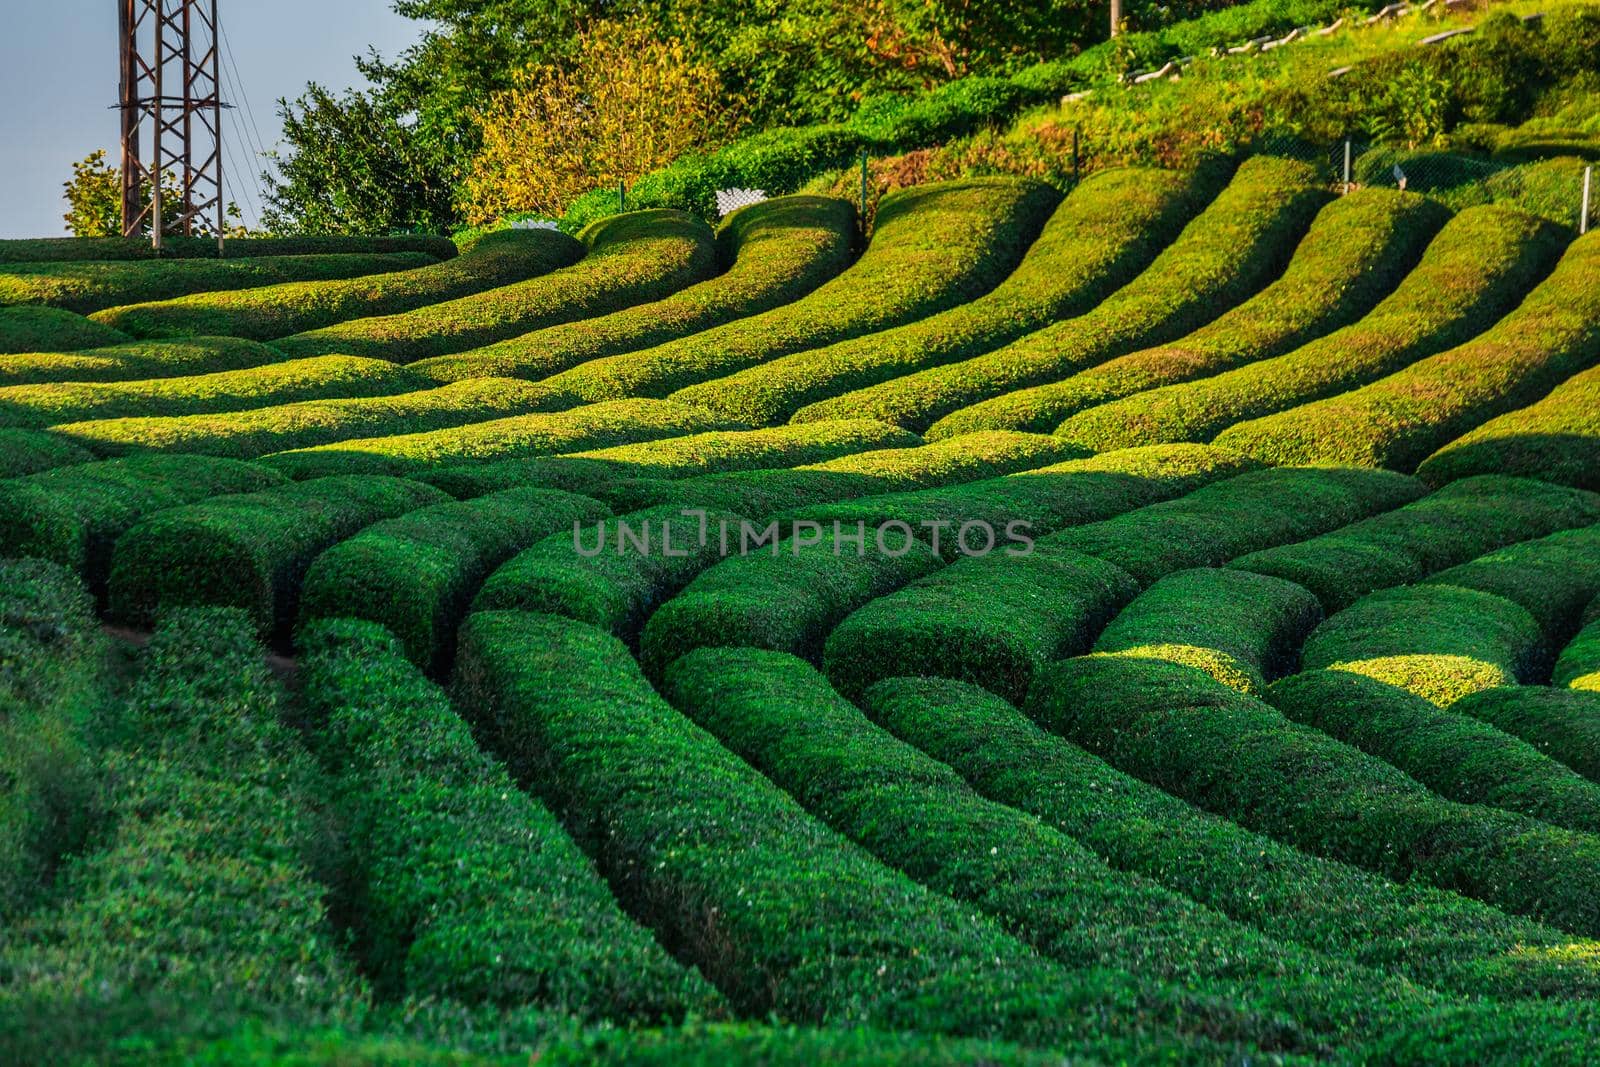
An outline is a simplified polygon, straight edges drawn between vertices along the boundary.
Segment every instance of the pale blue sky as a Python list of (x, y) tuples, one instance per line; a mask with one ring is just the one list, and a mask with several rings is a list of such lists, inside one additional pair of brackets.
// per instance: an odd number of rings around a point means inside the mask
[[(0, 0), (5, 19), (0, 24), (0, 109), (0, 238), (62, 235), (61, 183), (70, 177), (71, 163), (102, 147), (114, 161), (117, 138), (117, 5), (114, 0)], [(220, 0), (220, 17), (265, 148), (273, 148), (280, 132), (274, 101), (280, 96), (296, 97), (310, 79), (340, 90), (361, 81), (351, 58), (373, 44), (386, 55), (394, 55), (417, 38), (420, 25), (393, 14), (387, 0)], [(252, 224), (259, 201), (255, 177), (258, 170), (229, 116), (223, 119), (236, 167), (251, 171), (246, 189), (230, 183), (230, 194)], [(232, 115), (248, 125), (249, 119), (237, 89), (229, 83), (226, 97), (241, 106)]]

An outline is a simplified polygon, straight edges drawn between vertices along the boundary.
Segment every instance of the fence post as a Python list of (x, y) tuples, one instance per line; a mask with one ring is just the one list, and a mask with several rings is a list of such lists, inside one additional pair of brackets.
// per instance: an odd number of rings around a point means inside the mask
[(618, 193), (619, 191), (619, 210), (626, 213), (626, 196), (627, 190), (625, 180), (619, 180)]
[(1591, 194), (1593, 165), (1585, 166), (1582, 196), (1580, 223), (1580, 235), (1587, 234), (1591, 208)]
[(866, 233), (868, 214), (869, 157), (864, 148), (860, 154), (860, 196), (859, 200), (860, 224), (863, 234)]
[(1352, 147), (1351, 141), (1349, 137), (1344, 140), (1343, 153), (1343, 185), (1345, 194), (1350, 193), (1351, 181)]
[(1080, 127), (1074, 125), (1072, 142), (1073, 148), (1073, 181), (1075, 187), (1081, 180)]

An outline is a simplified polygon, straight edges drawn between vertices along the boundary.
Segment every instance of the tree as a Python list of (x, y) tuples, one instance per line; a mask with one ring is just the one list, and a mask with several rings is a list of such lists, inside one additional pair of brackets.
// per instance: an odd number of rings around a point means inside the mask
[(629, 183), (687, 152), (709, 146), (733, 128), (733, 110), (725, 101), (720, 78), (711, 66), (693, 61), (680, 39), (661, 40), (645, 22), (599, 22), (582, 35), (571, 67), (545, 65), (520, 72), (512, 89), (496, 94), (485, 108), (474, 114), (481, 146), (466, 181), (461, 205), (470, 222), (485, 222), (519, 210), (559, 215), (572, 199), (595, 188)]
[(70, 181), (63, 183), (64, 195), (69, 207), (64, 219), (70, 233), (76, 237), (105, 237), (121, 235), (122, 186), (119, 170), (107, 164), (105, 150), (96, 150), (83, 160), (72, 164), (73, 177)]

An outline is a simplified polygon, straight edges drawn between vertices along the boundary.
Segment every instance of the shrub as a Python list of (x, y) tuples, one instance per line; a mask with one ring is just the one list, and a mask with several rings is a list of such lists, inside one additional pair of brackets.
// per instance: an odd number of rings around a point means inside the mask
[(1468, 588), (1504, 597), (1526, 609), (1539, 624), (1552, 650), (1560, 648), (1578, 629), (1584, 608), (1600, 593), (1600, 526), (1586, 526), (1503, 547), (1427, 578), (1427, 582)]
[[(829, 632), (852, 611), (938, 569), (942, 561), (928, 546), (907, 536), (889, 541), (887, 552), (872, 544), (872, 532), (867, 532), (859, 543), (818, 527), (812, 540), (796, 534), (779, 542), (774, 529), (772, 548), (728, 557), (697, 576), (684, 590), (657, 609), (643, 629), (640, 641), (640, 663), (654, 680), (674, 661), (700, 647), (750, 647), (776, 650), (818, 660)], [(732, 531), (729, 551), (745, 552), (744, 530)]]
[(794, 352), (894, 327), (969, 301), (994, 287), (1016, 265), (1058, 201), (1057, 193), (1042, 184), (1006, 178), (981, 178), (916, 187), (899, 192), (879, 205), (871, 244), (854, 266), (795, 302), (650, 349), (591, 361), (545, 380), (549, 406), (627, 396), (664, 396), (675, 390)]
[(85, 449), (55, 436), (31, 430), (0, 428), (0, 480), (20, 477), (53, 469), (92, 461), (95, 457)]
[(1600, 840), (1493, 809), (1444, 801), (1390, 766), (1307, 727), (1291, 722), (1262, 701), (1228, 688), (1196, 669), (1158, 661), (1092, 656), (1055, 665), (1042, 672), (1029, 697), (1027, 711), (1048, 728), (1084, 745), (1121, 769), (1225, 817), (1318, 854), (1367, 867), (1395, 879), (1419, 878), (1517, 914), (1524, 914), (1590, 937), (1597, 926), (1596, 861)]
[(1451, 711), (1486, 723), (1498, 730), (1523, 740), (1540, 752), (1572, 769), (1592, 782), (1600, 781), (1600, 694), (1576, 688), (1567, 689), (1538, 686), (1515, 686), (1488, 689), (1468, 695), (1451, 706)]
[[(339, 473), (420, 474), (445, 467), (596, 449), (615, 445), (731, 428), (727, 423), (703, 411), (668, 402), (638, 399), (589, 405), (559, 412), (517, 415), (491, 419), (454, 417), (446, 428), (339, 441), (320, 447), (303, 448), (268, 457), (267, 464), (297, 479)], [(420, 396), (480, 396), (516, 408), (532, 386), (515, 379), (475, 379), (440, 387)], [(507, 392), (519, 398), (508, 403)]]
[[(1562, 650), (1553, 670), (1552, 685), (1565, 686), (1575, 689), (1600, 691), (1600, 618), (1584, 627)], [(1588, 615), (1595, 615), (1595, 605), (1600, 603), (1597, 599), (1591, 606)]]
[(529, 544), (578, 523), (591, 521), (608, 514), (606, 507), (586, 497), (544, 489), (522, 487), (473, 499), (422, 508), (371, 526), (317, 555), (305, 576), (300, 601), (301, 624), (324, 618), (357, 618), (380, 623), (397, 636), (408, 657), (422, 669), (445, 671), (454, 648), (455, 630), (483, 579), (504, 561)]
[(332, 356), (282, 362), (242, 370), (128, 382), (83, 383), (66, 382), (0, 387), (0, 424), (40, 427), (91, 420), (164, 417), (227, 412), (314, 399), (383, 396), (419, 389), (432, 383), (407, 369), (385, 361), (339, 356)]
[(1600, 367), (1576, 375), (1530, 406), (1498, 416), (1441, 447), (1418, 467), (1418, 477), (1431, 485), (1443, 485), (1459, 478), (1492, 473), (1516, 474), (1591, 490), (1600, 490)]
[(680, 212), (643, 210), (597, 222), (580, 236), (589, 253), (575, 265), (543, 276), (397, 314), (355, 319), (284, 338), (274, 345), (291, 357), (338, 353), (383, 358), (402, 363), (459, 352), (516, 337), (548, 326), (658, 299), (708, 276), (714, 267), (714, 235), (705, 224)]
[(849, 265), (854, 235), (854, 212), (849, 202), (825, 197), (789, 196), (753, 205), (732, 214), (719, 230), (719, 246), (731, 265), (726, 272), (651, 303), (558, 325), (480, 349), (421, 361), (413, 368), (441, 382), (493, 375), (537, 380), (591, 360), (651, 347), (797, 301)]
[[(1260, 156), (1245, 163), (1223, 191), (1142, 274), (1083, 315), (1039, 329), (994, 352), (933, 368), (799, 409), (794, 421), (847, 417), (873, 417), (921, 430), (961, 409), (1014, 390), (1059, 379), (1116, 355), (1185, 334), (1214, 316), (1218, 308), (1240, 302), (1281, 271), (1326, 194), (1314, 186), (1314, 172), (1302, 163)], [(1053, 420), (985, 416), (995, 407), (987, 404), (975, 414), (947, 422), (942, 437), (982, 429), (1049, 430)]]
[(54, 431), (100, 455), (118, 455), (147, 450), (177, 453), (196, 453), (250, 459), (285, 450), (307, 448), (371, 434), (414, 433), (452, 427), (531, 410), (529, 383), (508, 379), (478, 379), (394, 396), (343, 398), (307, 401), (215, 414), (113, 419), (59, 424)]
[(1547, 535), (1560, 529), (1600, 521), (1600, 497), (1527, 479), (1486, 475), (1455, 482), (1413, 503), (1305, 541), (1251, 553), (1230, 562), (1228, 566), (1287, 579), (1313, 591), (1328, 613), (1339, 612), (1373, 590), (1415, 582), (1427, 575), (1523, 539)]
[(1443, 797), (1466, 804), (1482, 804), (1526, 815), (1557, 826), (1593, 833), (1600, 824), (1600, 787), (1511, 735), (1466, 714), (1443, 709), (1418, 696), (1361, 675), (1336, 671), (1310, 671), (1276, 682), (1264, 698), (1291, 720), (1315, 728), (1394, 766)]
[(1338, 463), (1412, 471), (1437, 448), (1487, 419), (1538, 400), (1553, 387), (1600, 356), (1600, 259), (1600, 236), (1575, 242), (1554, 270), (1517, 308), (1487, 331), (1462, 346), (1418, 362), (1361, 389), (1237, 425), (1217, 436), (1217, 444), (1241, 450), (1271, 463)]
[(427, 472), (419, 477), (462, 498), (508, 488), (535, 484), (587, 493), (629, 478), (676, 479), (732, 471), (783, 468), (817, 463), (870, 450), (914, 447), (922, 443), (916, 436), (870, 419), (753, 430), (714, 431), (578, 452), (566, 456), (504, 460)]
[(471, 1003), (529, 1006), (590, 1019), (677, 1020), (688, 1010), (717, 1013), (717, 996), (702, 980), (673, 961), (651, 936), (624, 915), (588, 859), (549, 812), (516, 786), (502, 764), (482, 752), (444, 694), (409, 663), (401, 642), (373, 623), (329, 619), (301, 631), (303, 693), (315, 726), (316, 749), (334, 782), (334, 801), (350, 830), (352, 908), (362, 916), (363, 955), (383, 990)]
[(1493, 594), (1447, 585), (1426, 585), (1382, 590), (1369, 594), (1323, 623), (1308, 639), (1301, 655), (1304, 670), (1329, 669), (1357, 673), (1405, 689), (1443, 707), (1475, 690), (1507, 685), (1536, 674), (1546, 653), (1538, 624), (1525, 608)]
[(8, 357), (0, 367), (0, 387), (53, 382), (101, 382), (162, 378), (240, 370), (282, 361), (280, 352), (257, 343), (229, 337), (211, 337), (172, 342), (134, 342), (76, 352), (26, 354)]
[(1226, 1041), (1261, 1035), (1260, 1024), (1223, 1005), (1178, 997), (1112, 970), (1069, 971), (1040, 959), (985, 919), (878, 863), (806, 814), (791, 798), (655, 695), (620, 641), (580, 623), (534, 614), (487, 612), (470, 616), (463, 633), (457, 688), (475, 723), (520, 779), (532, 783), (597, 859), (626, 905), (717, 984), (738, 1012), (808, 1023), (846, 1011), (859, 1024), (1086, 1049), (1138, 1039), (1141, 1049), (1217, 1046), (1190, 1036), (1198, 1026)]
[(1323, 616), (1321, 606), (1309, 592), (1288, 581), (1244, 572), (1216, 569), (1178, 571), (1155, 582), (1111, 621), (1094, 645), (1094, 652), (1186, 662), (1247, 693), (1264, 691), (1268, 679), (1294, 669), (1302, 641)]
[[(408, 271), (438, 263), (435, 258), (421, 253), (316, 255), (212, 260), (192, 259), (121, 262), (90, 262), (11, 265), (0, 271), (0, 303), (15, 305), (46, 305), (85, 315), (125, 305), (222, 290), (236, 290), (287, 282), (335, 281), (383, 272)], [(98, 317), (97, 321), (135, 336), (144, 336), (126, 328), (118, 315)], [(196, 332), (222, 333), (221, 329)]]
[(992, 291), (946, 311), (893, 328), (796, 353), (673, 393), (674, 399), (700, 404), (757, 425), (785, 421), (801, 406), (928, 367), (980, 355), (1061, 318), (1081, 314), (1137, 274), (1195, 210), (1212, 183), (1198, 174), (1140, 169), (1115, 169), (1092, 176), (1062, 202), (1015, 270)]
[(1208, 812), (1113, 767), (1078, 746), (1043, 730), (1009, 704), (975, 686), (945, 679), (901, 677), (882, 681), (865, 692), (861, 702), (870, 718), (955, 769), (984, 796), (1033, 815), (1085, 844), (1117, 869), (1140, 873), (1270, 935), (1441, 988), (1471, 994), (1589, 1000), (1600, 978), (1589, 951), (1594, 942), (1573, 943), (1572, 936), (1416, 881), (1395, 883), (1362, 869), (1317, 856)]
[(1057, 533), (1050, 542), (1113, 562), (1146, 585), (1181, 568), (1222, 565), (1233, 557), (1274, 544), (1298, 540), (1413, 501), (1424, 494), (1421, 486), (1412, 479), (1393, 473), (1342, 469), (1280, 468), (1247, 472), (1215, 483), (1196, 487), (1190, 493)]
[(238, 461), (200, 457), (141, 456), (61, 468), (23, 479), (0, 482), (0, 556), (32, 556), (56, 562), (86, 581), (95, 591), (102, 591), (108, 574), (113, 544), (120, 535), (144, 517), (158, 511), (225, 494), (255, 492), (284, 483), (275, 473)]
[(1417, 266), (1389, 296), (1359, 322), (1326, 335), (1291, 352), (1196, 381), (1164, 386), (1085, 410), (1066, 419), (1055, 432), (1087, 448), (1106, 449), (1159, 442), (1210, 440), (1232, 424), (1345, 391), (1468, 340), (1508, 311), (1545, 274), (1561, 249), (1557, 232), (1548, 224), (1509, 209), (1490, 206), (1464, 210), (1442, 229)]
[(0, 356), (18, 353), (61, 352), (118, 345), (131, 340), (126, 334), (70, 312), (52, 308), (25, 306), (21, 307), (0, 307)]
[[(231, 238), (225, 242), (225, 256), (234, 257), (423, 253), (441, 261), (456, 256), (456, 247), (448, 238), (427, 236), (360, 237), (338, 236), (299, 236), (274, 238)], [(159, 257), (148, 238), (111, 237), (90, 239), (52, 238), (0, 241), (0, 264), (22, 263), (151, 260)], [(212, 259), (218, 254), (215, 238), (164, 236), (159, 258)]]
[(341, 477), (280, 486), (260, 492), (227, 496), (159, 512), (129, 529), (116, 542), (109, 578), (110, 611), (116, 619), (145, 626), (163, 610), (180, 605), (220, 605), (242, 608), (263, 635), (271, 635), (296, 619), (301, 583), (316, 555), (372, 524), (448, 499), (441, 491), (419, 483), (380, 477)]
[[(1426, 198), (1382, 189), (1363, 189), (1333, 201), (1319, 212), (1306, 236), (1296, 248), (1284, 274), (1249, 299), (1179, 339), (1099, 363), (1052, 384), (1034, 387), (1016, 398), (1057, 422), (1087, 408), (1167, 384), (1203, 377), (1286, 352), (1358, 319), (1391, 292), (1413, 266), (1449, 214)], [(947, 427), (958, 428), (965, 416), (958, 411), (929, 431), (943, 435)]]
[(93, 317), (139, 338), (174, 338), (213, 334), (268, 340), (324, 327), (353, 318), (399, 313), (528, 280), (572, 264), (582, 256), (584, 246), (565, 235), (545, 230), (511, 230), (489, 235), (455, 260), (345, 280), (285, 279), (284, 283), (230, 292), (209, 293), (113, 308)]

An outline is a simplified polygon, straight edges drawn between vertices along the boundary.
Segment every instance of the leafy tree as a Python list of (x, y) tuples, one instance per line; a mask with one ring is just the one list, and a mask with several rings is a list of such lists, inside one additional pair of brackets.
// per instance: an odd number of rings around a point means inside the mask
[(118, 169), (107, 164), (105, 150), (96, 150), (83, 160), (72, 164), (73, 178), (62, 185), (69, 210), (64, 217), (69, 232), (76, 237), (105, 237), (121, 235), (121, 181)]

